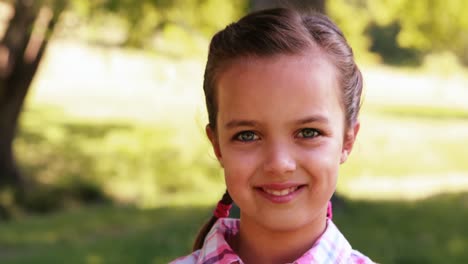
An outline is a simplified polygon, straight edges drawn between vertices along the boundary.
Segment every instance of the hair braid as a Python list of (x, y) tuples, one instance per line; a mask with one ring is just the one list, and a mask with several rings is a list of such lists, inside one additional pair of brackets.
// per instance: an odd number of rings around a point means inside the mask
[[(209, 231), (210, 231), (214, 224), (218, 219), (215, 215), (212, 215), (210, 219), (204, 224), (198, 233), (193, 246), (193, 251), (197, 250), (201, 248), (202, 248), (204, 241)], [(221, 203), (225, 205), (230, 205), (234, 202), (233, 201), (230, 195), (226, 189), (226, 191), (220, 201), (220, 203)]]

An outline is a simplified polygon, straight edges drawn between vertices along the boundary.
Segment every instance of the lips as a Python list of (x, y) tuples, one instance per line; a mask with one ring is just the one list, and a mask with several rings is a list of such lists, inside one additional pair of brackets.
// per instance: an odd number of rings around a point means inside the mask
[(291, 183), (276, 183), (272, 184), (263, 185), (255, 187), (257, 191), (261, 196), (274, 203), (285, 203), (289, 202), (293, 200), (304, 190), (305, 184)]
[(295, 191), (300, 187), (298, 186), (294, 186), (296, 187), (292, 187), (280, 190), (274, 189), (262, 188), (263, 191), (269, 194), (276, 196), (284, 196), (294, 192)]

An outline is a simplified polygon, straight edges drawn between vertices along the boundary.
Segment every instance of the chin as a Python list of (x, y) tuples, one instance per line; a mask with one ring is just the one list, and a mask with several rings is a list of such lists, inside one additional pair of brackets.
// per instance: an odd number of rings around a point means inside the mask
[(320, 220), (315, 217), (311, 216), (300, 216), (296, 214), (290, 214), (286, 215), (279, 215), (267, 217), (263, 218), (259, 224), (263, 226), (267, 229), (276, 231), (285, 232), (293, 231), (301, 229), (308, 225), (312, 224), (318, 220)]

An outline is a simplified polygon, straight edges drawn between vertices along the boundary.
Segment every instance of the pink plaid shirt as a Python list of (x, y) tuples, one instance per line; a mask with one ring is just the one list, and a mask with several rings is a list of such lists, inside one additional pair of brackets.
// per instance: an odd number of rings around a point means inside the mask
[[(226, 241), (224, 237), (235, 235), (239, 230), (240, 221), (238, 219), (226, 218), (221, 218), (220, 217), (206, 237), (203, 247), (189, 255), (177, 259), (169, 264), (212, 264), (216, 263), (223, 264), (229, 264), (234, 263), (245, 264), (240, 258), (231, 248)], [(316, 263), (341, 264), (369, 264), (374, 263), (367, 257), (355, 250), (353, 250), (348, 242), (330, 219), (327, 219), (327, 228), (311, 249), (310, 249), (298, 259), (293, 262), (293, 264), (312, 264)]]

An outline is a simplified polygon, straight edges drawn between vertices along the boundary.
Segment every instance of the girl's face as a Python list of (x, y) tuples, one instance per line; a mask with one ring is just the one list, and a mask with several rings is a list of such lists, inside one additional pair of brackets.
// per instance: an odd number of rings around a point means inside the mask
[(237, 60), (219, 75), (217, 90), (217, 102), (218, 108), (216, 133), (207, 128), (207, 132), (219, 161), (223, 167), (228, 191), (241, 210), (242, 225), (249, 223), (271, 230), (292, 230), (325, 220), (327, 203), (335, 190), (339, 165), (346, 160), (348, 154), (351, 150), (359, 124), (345, 131), (345, 118), (341, 101), (341, 94), (334, 68), (323, 56), (316, 54), (307, 55), (280, 55), (269, 58), (246, 58)]

